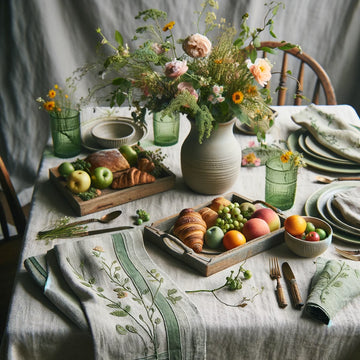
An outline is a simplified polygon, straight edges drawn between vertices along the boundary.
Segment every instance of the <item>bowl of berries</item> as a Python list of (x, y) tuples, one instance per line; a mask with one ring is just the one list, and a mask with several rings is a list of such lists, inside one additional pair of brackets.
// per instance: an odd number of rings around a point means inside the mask
[(285, 235), (285, 243), (290, 250), (297, 255), (303, 257), (312, 258), (318, 256), (326, 251), (330, 244), (331, 244), (333, 232), (331, 226), (323, 220), (315, 217), (295, 215), (291, 215), (284, 221)]

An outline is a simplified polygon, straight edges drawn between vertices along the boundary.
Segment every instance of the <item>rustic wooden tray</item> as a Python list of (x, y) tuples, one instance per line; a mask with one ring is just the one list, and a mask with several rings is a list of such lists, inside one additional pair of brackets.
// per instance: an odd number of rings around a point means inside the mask
[[(285, 218), (280, 213), (281, 228), (261, 237), (254, 239), (239, 247), (229, 250), (221, 252), (210, 249), (204, 244), (203, 252), (199, 254), (196, 253), (177, 238), (171, 234), (171, 229), (175, 222), (178, 214), (166, 218), (155, 222), (150, 226), (145, 226), (144, 231), (144, 238), (154, 243), (175, 257), (179, 259), (205, 276), (209, 276), (238, 263), (259, 253), (269, 249), (279, 244), (284, 241), (284, 230), (283, 225)], [(230, 193), (224, 196), (233, 202), (243, 203), (241, 202), (254, 202), (236, 193)], [(205, 206), (209, 206), (209, 202), (192, 208), (198, 210)]]
[(138, 185), (120, 190), (115, 190), (108, 188), (101, 191), (101, 195), (90, 200), (84, 201), (70, 191), (66, 186), (66, 181), (60, 174), (58, 171), (58, 167), (49, 169), (49, 178), (55, 185), (66, 199), (74, 210), (77, 216), (81, 216), (101, 211), (125, 203), (169, 190), (175, 186), (176, 176), (170, 170), (165, 167), (163, 167), (164, 176), (156, 179), (154, 183)]

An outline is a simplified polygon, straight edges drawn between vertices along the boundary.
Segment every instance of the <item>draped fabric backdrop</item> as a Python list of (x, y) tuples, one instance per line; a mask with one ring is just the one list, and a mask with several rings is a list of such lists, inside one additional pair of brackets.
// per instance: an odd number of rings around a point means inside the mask
[[(193, 13), (200, 8), (201, 1), (189, 0), (0, 0), (0, 50), (1, 58), (0, 87), (0, 153), (8, 167), (17, 191), (22, 191), (22, 201), (31, 194), (31, 189), (35, 180), (41, 155), (49, 137), (49, 117), (44, 111), (39, 111), (35, 99), (39, 96), (44, 96), (54, 84), (63, 84), (65, 80), (76, 68), (96, 59), (96, 49), (99, 37), (95, 30), (100, 27), (109, 39), (113, 39), (114, 31), (118, 29), (130, 47), (135, 29), (143, 23), (133, 19), (139, 11), (149, 8), (157, 8), (168, 12), (168, 21), (173, 20), (177, 23), (173, 30), (177, 38), (196, 32)], [(282, 0), (286, 7), (276, 16), (274, 31), (279, 40), (284, 40), (301, 45), (303, 51), (313, 56), (325, 69), (331, 78), (339, 104), (349, 104), (355, 107), (358, 113), (360, 109), (359, 92), (360, 69), (359, 65), (360, 51), (360, 0)], [(219, 0), (220, 8), (217, 15), (238, 26), (245, 11), (249, 13), (249, 26), (256, 27), (262, 25), (265, 9), (263, 0)], [(79, 94), (93, 84), (84, 82), (79, 88)], [(268, 36), (263, 36), (261, 40), (274, 40)], [(311, 98), (311, 94), (304, 93)]]

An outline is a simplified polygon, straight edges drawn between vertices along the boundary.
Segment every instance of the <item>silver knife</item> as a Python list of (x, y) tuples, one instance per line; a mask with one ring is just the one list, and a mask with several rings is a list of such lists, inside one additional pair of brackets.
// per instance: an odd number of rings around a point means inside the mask
[(69, 236), (64, 236), (64, 238), (67, 237), (79, 237), (95, 235), (104, 233), (117, 231), (135, 228), (132, 226), (121, 226), (119, 227), (107, 228), (96, 230), (87, 231), (83, 232), (75, 233), (73, 235)]
[(291, 294), (294, 304), (295, 308), (300, 310), (304, 304), (302, 300), (298, 286), (293, 272), (290, 267), (290, 265), (286, 262), (285, 261), (282, 265), (282, 270), (285, 278), (289, 284), (290, 286)]

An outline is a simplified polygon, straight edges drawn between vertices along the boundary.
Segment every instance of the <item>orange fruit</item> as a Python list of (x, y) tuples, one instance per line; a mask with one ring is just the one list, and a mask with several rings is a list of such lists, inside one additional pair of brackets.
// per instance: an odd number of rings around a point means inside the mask
[(297, 236), (302, 234), (305, 232), (307, 224), (306, 220), (301, 216), (299, 215), (292, 215), (285, 219), (284, 226), (285, 230), (290, 234), (294, 236)]
[(246, 243), (246, 239), (244, 235), (239, 231), (235, 230), (231, 230), (227, 232), (226, 232), (223, 238), (223, 244), (226, 249), (229, 250), (244, 244)]

